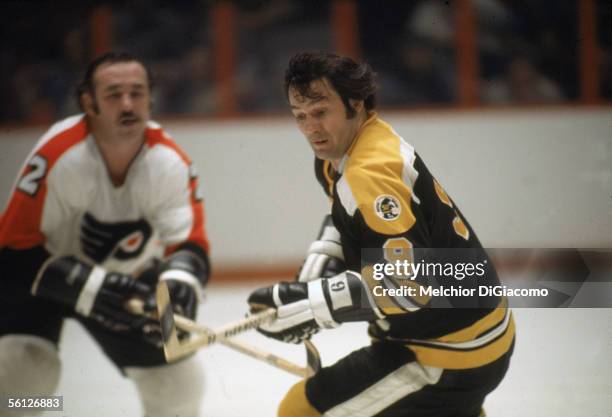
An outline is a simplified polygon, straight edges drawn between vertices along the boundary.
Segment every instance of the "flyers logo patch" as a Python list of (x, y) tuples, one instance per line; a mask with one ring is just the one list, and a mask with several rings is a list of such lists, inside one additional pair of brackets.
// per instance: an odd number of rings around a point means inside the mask
[(388, 195), (381, 195), (376, 198), (374, 205), (375, 211), (378, 216), (384, 220), (389, 221), (394, 220), (398, 218), (401, 212), (401, 206), (399, 202), (395, 197)]
[(86, 213), (83, 218), (81, 225), (81, 230), (80, 241), (83, 252), (95, 262), (100, 263), (111, 257), (122, 260), (125, 260), (137, 257), (141, 254), (152, 234), (152, 228), (146, 220), (142, 219), (134, 221), (110, 223), (102, 222), (94, 218), (90, 213)]

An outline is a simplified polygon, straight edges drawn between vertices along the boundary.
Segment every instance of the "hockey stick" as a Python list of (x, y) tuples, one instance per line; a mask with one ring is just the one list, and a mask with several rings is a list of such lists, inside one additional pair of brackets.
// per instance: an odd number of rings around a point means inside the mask
[[(219, 340), (224, 345), (253, 358), (262, 361), (299, 377), (305, 378), (314, 374), (309, 367), (303, 367), (273, 354), (252, 346), (244, 342), (231, 339)], [(173, 317), (175, 324), (180, 330), (201, 334), (207, 334), (213, 332), (209, 328), (202, 326), (187, 318), (179, 315), (174, 314)], [(126, 308), (132, 313), (146, 316), (153, 319), (157, 319), (157, 314), (149, 313), (144, 312), (142, 299), (132, 299), (127, 303)], [(307, 357), (308, 363), (314, 360)], [(186, 355), (194, 352), (196, 350), (185, 353)], [(313, 355), (309, 351), (307, 355)], [(177, 357), (175, 360), (181, 357)], [(168, 358), (166, 359), (171, 362)]]
[(305, 339), (303, 342), (306, 349), (307, 359), (307, 377), (312, 376), (319, 372), (322, 366), (320, 355), (319, 351), (311, 340)]
[[(196, 351), (217, 341), (233, 349), (302, 378), (314, 375), (321, 367), (320, 355), (315, 346), (309, 341), (305, 341), (307, 352), (307, 367), (303, 367), (270, 353), (229, 337), (255, 327), (275, 316), (275, 310), (271, 309), (216, 330), (202, 326), (184, 317), (173, 314), (167, 289), (165, 283), (158, 286), (157, 293), (157, 299), (158, 315), (160, 319), (165, 354), (167, 361), (171, 362)], [(178, 337), (178, 329), (198, 334), (198, 337), (182, 343)], [(139, 309), (132, 306), (132, 310)], [(139, 310), (142, 311), (142, 303)]]
[[(314, 374), (310, 367), (303, 367), (278, 356), (252, 346), (244, 342), (231, 339), (225, 339), (218, 341), (222, 344), (255, 359), (260, 360), (299, 377), (305, 378)], [(201, 334), (210, 334), (212, 330), (206, 327), (202, 326), (187, 318), (179, 315), (174, 314), (174, 319), (176, 327), (181, 330)], [(145, 315), (153, 319), (157, 319), (157, 315), (145, 313), (142, 308), (143, 302), (137, 299), (131, 299), (127, 306), (128, 310), (135, 314)], [(183, 356), (175, 358), (166, 358), (170, 362)], [(307, 356), (308, 363), (314, 361)], [(185, 355), (195, 352), (195, 350), (185, 353)], [(318, 359), (318, 351), (314, 357)], [(309, 351), (307, 355), (314, 356)]]
[[(310, 340), (304, 340), (307, 356), (307, 368), (293, 363), (283, 358), (232, 338), (226, 338), (218, 341), (222, 344), (235, 350), (262, 361), (300, 377), (309, 377), (317, 373), (322, 366), (319, 352)], [(178, 329), (200, 334), (210, 334), (214, 330), (198, 324), (182, 316), (174, 314), (174, 320)]]
[(269, 309), (240, 321), (224, 326), (209, 333), (201, 333), (198, 336), (187, 341), (181, 342), (178, 337), (178, 329), (174, 319), (174, 315), (170, 301), (169, 293), (165, 283), (161, 282), (157, 285), (156, 296), (158, 315), (160, 322), (165, 355), (168, 362), (173, 361), (191, 353), (199, 349), (243, 332), (258, 326), (262, 323), (272, 319), (277, 312), (273, 309)]

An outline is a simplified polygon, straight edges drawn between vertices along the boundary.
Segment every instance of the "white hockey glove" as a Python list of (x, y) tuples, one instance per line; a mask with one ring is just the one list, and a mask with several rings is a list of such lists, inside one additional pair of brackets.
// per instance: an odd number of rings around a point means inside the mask
[(141, 327), (151, 320), (144, 318), (140, 315), (133, 314), (126, 309), (126, 302), (135, 297), (146, 301), (154, 292), (151, 287), (138, 281), (129, 275), (115, 272), (110, 272), (99, 266), (92, 266), (72, 256), (51, 257), (45, 262), (39, 271), (31, 289), (32, 295), (60, 303), (67, 306), (83, 316), (92, 318), (108, 329), (114, 331), (124, 331), (133, 330)]
[(325, 278), (332, 277), (346, 270), (343, 252), (340, 239), (340, 234), (333, 224), (331, 216), (327, 215), (324, 220), (316, 240), (309, 247), (306, 258), (298, 274), (297, 279), (298, 282), (308, 282), (320, 278)]
[(295, 282), (282, 282), (269, 287), (257, 289), (249, 296), (248, 301), (253, 311), (271, 307), (277, 308), (277, 317), (274, 321), (261, 325), (258, 329), (262, 334), (285, 342), (298, 343), (309, 338), (321, 328), (335, 328), (342, 322), (359, 321), (370, 321), (383, 317), (368, 297), (368, 291), (362, 283), (360, 275), (351, 271), (346, 271), (331, 278), (322, 278), (305, 283)]

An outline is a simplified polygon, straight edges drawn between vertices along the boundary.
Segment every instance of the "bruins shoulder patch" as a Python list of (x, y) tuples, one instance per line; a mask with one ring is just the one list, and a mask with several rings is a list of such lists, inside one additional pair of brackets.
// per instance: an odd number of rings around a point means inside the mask
[(401, 206), (398, 200), (394, 197), (390, 195), (385, 194), (377, 197), (374, 203), (374, 209), (376, 214), (382, 219), (386, 221), (391, 221), (396, 219), (400, 216), (401, 212)]

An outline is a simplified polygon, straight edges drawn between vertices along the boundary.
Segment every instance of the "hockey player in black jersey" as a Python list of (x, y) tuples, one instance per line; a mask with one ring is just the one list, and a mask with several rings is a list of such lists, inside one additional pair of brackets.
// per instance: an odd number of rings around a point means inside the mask
[[(345, 322), (368, 321), (371, 345), (350, 353), (340, 361), (292, 387), (280, 404), (279, 416), (432, 416), (482, 417), (484, 399), (501, 381), (507, 370), (514, 343), (514, 323), (505, 299), (498, 297), (479, 297), (477, 292), (464, 291), (468, 296), (437, 297), (419, 291), (432, 283), (431, 276), (402, 280), (392, 273), (379, 280), (374, 273), (376, 264), (394, 261), (410, 261), (414, 264), (445, 260), (452, 265), (479, 264), (479, 282), (493, 285), (499, 282), (494, 268), (471, 227), (451, 198), (429, 171), (413, 147), (375, 113), (375, 77), (369, 66), (338, 55), (317, 52), (297, 54), (290, 62), (285, 77), (285, 92), (298, 127), (314, 151), (316, 177), (332, 201), (331, 216), (326, 219), (317, 240), (311, 247), (296, 282), (283, 282), (254, 291), (248, 299), (252, 309), (270, 306), (278, 308), (278, 319), (258, 329), (266, 335), (281, 340), (298, 343), (322, 328), (334, 328)], [(460, 282), (467, 289), (476, 281), (466, 279)], [(397, 289), (414, 289), (399, 296)], [(450, 281), (459, 282), (458, 273)]]

